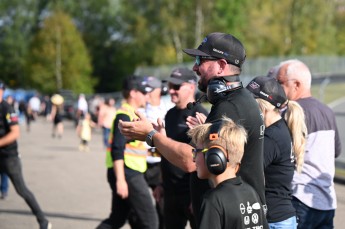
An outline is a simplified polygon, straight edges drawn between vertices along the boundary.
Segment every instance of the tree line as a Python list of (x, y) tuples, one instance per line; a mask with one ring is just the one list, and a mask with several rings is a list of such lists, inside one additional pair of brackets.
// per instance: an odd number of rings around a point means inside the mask
[(268, 0), (192, 0), (188, 1), (172, 0), (85, 0), (81, 1), (67, 0), (1, 0), (0, 5), (0, 62), (1, 78), (11, 87), (34, 88), (44, 93), (53, 93), (61, 89), (69, 89), (76, 93), (109, 92), (120, 90), (122, 78), (131, 73), (139, 66), (158, 66), (164, 64), (173, 64), (193, 61), (182, 52), (183, 48), (197, 47), (207, 33), (218, 31), (231, 33), (242, 41), (247, 51), (247, 58), (253, 58), (265, 56), (317, 55), (338, 56), (345, 55), (345, 0), (288, 0), (284, 1)]

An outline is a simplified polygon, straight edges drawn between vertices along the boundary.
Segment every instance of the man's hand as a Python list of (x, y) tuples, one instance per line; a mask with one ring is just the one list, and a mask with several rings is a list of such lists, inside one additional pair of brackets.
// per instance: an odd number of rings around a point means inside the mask
[(157, 121), (157, 125), (153, 124), (155, 130), (156, 130), (160, 133), (166, 136), (166, 132), (164, 123), (162, 119), (160, 118), (158, 118)]
[(160, 185), (158, 185), (153, 191), (153, 196), (157, 202), (160, 202), (163, 198), (164, 194), (164, 190), (162, 186)]
[(117, 180), (116, 183), (116, 187), (117, 195), (118, 195), (123, 199), (124, 199), (128, 197), (128, 186), (126, 180)]
[(196, 126), (202, 124), (206, 123), (205, 122), (207, 117), (202, 113), (198, 112), (197, 111), (195, 117), (191, 116), (189, 116), (187, 117), (187, 121), (186, 123), (189, 128), (192, 129)]
[(134, 112), (138, 117), (137, 119), (130, 122), (129, 121), (125, 121), (119, 120), (119, 124), (118, 126), (121, 133), (122, 134), (128, 139), (145, 141), (145, 139), (149, 132), (153, 130), (154, 129), (153, 125), (150, 121), (146, 119), (144, 115), (138, 111)]

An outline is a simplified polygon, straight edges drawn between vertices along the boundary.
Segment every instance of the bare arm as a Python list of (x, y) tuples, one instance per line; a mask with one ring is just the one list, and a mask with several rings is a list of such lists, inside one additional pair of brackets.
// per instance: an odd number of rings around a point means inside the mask
[(105, 112), (104, 111), (105, 108), (103, 104), (99, 109), (98, 117), (98, 121), (97, 125), (100, 127), (104, 126), (103, 125), (104, 115)]
[(179, 142), (167, 137), (160, 133), (158, 133), (153, 136), (153, 141), (155, 146), (164, 157), (170, 162), (176, 166), (187, 172), (192, 172), (196, 170), (195, 163), (193, 162), (192, 151), (193, 147), (185, 143), (183, 143)]
[(114, 163), (114, 171), (116, 178), (116, 187), (117, 193), (120, 197), (124, 199), (128, 197), (128, 186), (125, 178), (124, 167), (124, 161), (122, 160), (115, 160)]
[(52, 122), (54, 120), (57, 110), (57, 109), (56, 105), (53, 105), (51, 111), (49, 120), (50, 119)]
[[(189, 144), (179, 142), (167, 137), (162, 131), (161, 131), (153, 136), (153, 141), (155, 146), (164, 157), (173, 164), (178, 167), (187, 172), (192, 172), (196, 170), (195, 164), (192, 157), (192, 146), (188, 145)], [(122, 134), (128, 139), (145, 141), (145, 139), (149, 132), (154, 129), (153, 125), (139, 112), (137, 114), (139, 119), (133, 122), (129, 122), (119, 121), (119, 128)], [(161, 123), (158, 128), (163, 128)]]
[(11, 143), (12, 143), (18, 139), (20, 134), (20, 130), (19, 125), (14, 125), (10, 127), (10, 132), (4, 136), (5, 137), (0, 138), (0, 147), (2, 147), (10, 144)]

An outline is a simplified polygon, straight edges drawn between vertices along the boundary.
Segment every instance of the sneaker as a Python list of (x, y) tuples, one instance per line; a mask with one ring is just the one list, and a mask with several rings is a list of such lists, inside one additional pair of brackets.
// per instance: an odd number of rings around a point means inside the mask
[(52, 229), (52, 224), (48, 221), (45, 222), (41, 224), (40, 225), (40, 229)]
[(103, 222), (97, 226), (96, 229), (112, 229), (113, 227), (111, 225), (107, 224), (104, 222)]
[(0, 199), (6, 199), (8, 194), (6, 193), (2, 193)]

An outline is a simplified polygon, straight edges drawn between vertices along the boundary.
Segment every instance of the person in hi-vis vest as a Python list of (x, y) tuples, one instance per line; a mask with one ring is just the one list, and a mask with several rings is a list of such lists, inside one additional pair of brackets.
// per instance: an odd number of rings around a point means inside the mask
[(136, 109), (146, 106), (147, 94), (153, 90), (148, 84), (147, 80), (143, 77), (135, 76), (128, 76), (123, 83), (123, 96), (125, 100), (122, 105), (117, 111), (111, 130), (109, 137), (109, 147), (106, 154), (107, 178), (112, 191), (112, 197), (111, 212), (108, 218), (104, 220), (98, 225), (97, 229), (116, 228), (120, 228), (125, 224), (130, 212), (133, 211), (137, 217), (136, 224), (140, 228), (158, 229), (158, 218), (149, 189), (143, 174), (147, 168), (146, 158), (147, 156), (147, 151), (146, 147), (142, 141), (129, 141), (119, 132), (118, 125), (119, 120), (130, 121), (137, 118), (134, 112)]

